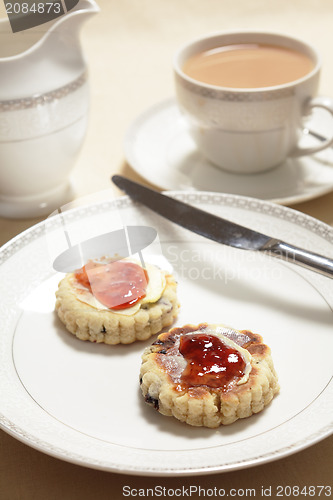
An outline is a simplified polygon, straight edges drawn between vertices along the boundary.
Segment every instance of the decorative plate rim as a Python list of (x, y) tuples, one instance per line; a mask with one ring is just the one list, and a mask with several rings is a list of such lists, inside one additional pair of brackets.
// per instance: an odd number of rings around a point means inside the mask
[[(0, 427), (9, 434), (24, 443), (51, 456), (73, 463), (111, 472), (130, 473), (137, 475), (183, 476), (195, 473), (204, 474), (218, 473), (250, 467), (282, 458), (302, 450), (330, 436), (333, 432), (333, 422), (292, 444), (251, 458), (218, 465), (205, 465), (198, 467), (167, 468), (155, 467), (136, 467), (127, 465), (125, 470), (118, 464), (107, 462), (78, 454), (53, 445), (24, 430), (9, 419), (2, 413), (0, 413)], [(211, 192), (169, 191), (168, 195), (182, 200), (188, 203), (212, 205), (219, 204), (253, 211), (274, 217), (278, 219), (296, 224), (323, 238), (330, 243), (333, 243), (333, 228), (325, 223), (310, 216), (289, 208), (267, 201), (237, 195)], [(9, 241), (0, 248), (0, 266), (28, 243), (39, 238), (45, 225), (45, 220), (27, 229)], [(133, 207), (137, 205), (127, 196), (122, 196), (111, 201), (83, 206), (79, 206), (69, 211), (68, 215), (74, 219), (87, 213), (91, 213), (91, 207), (98, 205), (100, 210)], [(48, 218), (48, 223), (55, 226), (60, 224), (59, 216), (55, 216), (52, 220)]]

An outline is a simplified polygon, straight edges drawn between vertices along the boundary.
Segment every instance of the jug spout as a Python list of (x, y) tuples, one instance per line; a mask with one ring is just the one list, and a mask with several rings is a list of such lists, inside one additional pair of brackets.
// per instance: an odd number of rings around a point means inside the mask
[(94, 0), (64, 0), (65, 7), (68, 13), (70, 11), (78, 6), (81, 10), (90, 11), (91, 13), (98, 12), (99, 8), (97, 4)]
[(86, 19), (99, 12), (99, 8), (97, 4), (94, 0), (64, 0), (63, 4), (64, 4), (65, 15), (59, 18), (58, 19), (50, 30), (51, 33), (53, 28), (59, 32), (64, 31), (67, 35), (68, 31), (79, 30)]
[[(86, 64), (80, 41), (80, 31), (85, 21), (100, 10), (98, 6), (94, 0), (65, 0), (61, 3), (68, 8), (66, 12), (51, 23), (45, 24), (45, 30), (32, 28), (19, 33), (9, 33), (4, 23), (0, 23), (1, 42), (8, 40), (8, 43), (2, 43), (0, 47), (0, 101), (20, 98), (49, 92), (56, 88), (61, 88), (71, 83), (84, 74), (86, 68)], [(6, 28), (7, 33), (1, 32)]]
[(88, 17), (99, 12), (99, 8), (95, 0), (64, 0), (64, 9), (67, 15), (63, 18), (66, 23), (66, 21), (70, 22), (71, 16), (79, 13), (83, 20), (85, 16)]
[(80, 40), (80, 34), (83, 24), (92, 16), (99, 12), (99, 8), (95, 0), (63, 0), (68, 10), (65, 15), (61, 16), (52, 26), (46, 34), (41, 44), (39, 51), (39, 57), (44, 60), (53, 61), (53, 67), (55, 71), (54, 77), (56, 80), (60, 78), (59, 84), (63, 84), (64, 78), (69, 82), (80, 76), (85, 71), (86, 64)]

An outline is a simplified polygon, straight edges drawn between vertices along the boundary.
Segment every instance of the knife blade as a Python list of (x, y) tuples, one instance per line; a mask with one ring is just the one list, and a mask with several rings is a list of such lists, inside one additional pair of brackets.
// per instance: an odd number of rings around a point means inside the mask
[(272, 237), (235, 223), (178, 200), (135, 182), (125, 177), (115, 174), (112, 178), (113, 183), (133, 200), (142, 204), (162, 216), (176, 224), (197, 234), (222, 244), (240, 249), (258, 251), (288, 261), (319, 273), (327, 277), (333, 278), (333, 260), (325, 256), (300, 248), (282, 240)]

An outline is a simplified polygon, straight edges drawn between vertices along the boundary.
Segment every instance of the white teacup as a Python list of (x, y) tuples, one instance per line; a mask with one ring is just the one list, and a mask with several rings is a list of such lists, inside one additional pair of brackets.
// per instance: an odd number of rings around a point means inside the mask
[[(333, 144), (333, 137), (313, 147), (304, 148), (298, 145), (303, 132), (303, 120), (314, 107), (324, 108), (333, 115), (333, 99), (317, 96), (321, 63), (318, 53), (311, 45), (292, 37), (279, 34), (259, 32), (228, 32), (207, 36), (189, 43), (181, 48), (176, 55), (174, 65), (177, 98), (180, 109), (188, 120), (190, 132), (196, 143), (198, 148), (206, 158), (222, 169), (236, 173), (253, 173), (265, 171), (282, 163), (286, 158), (312, 154), (324, 149)], [(305, 76), (290, 82), (273, 86), (253, 88), (229, 88), (205, 83), (188, 76), (183, 69), (185, 63), (193, 55), (222, 46), (249, 43), (271, 45), (292, 49), (308, 56), (313, 61), (313, 67)]]

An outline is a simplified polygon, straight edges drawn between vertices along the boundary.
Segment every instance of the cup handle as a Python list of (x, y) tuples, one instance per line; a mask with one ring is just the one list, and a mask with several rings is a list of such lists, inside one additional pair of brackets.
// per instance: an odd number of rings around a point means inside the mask
[[(313, 154), (333, 145), (333, 134), (332, 137), (329, 139), (324, 140), (324, 141), (316, 146), (312, 147), (303, 148), (298, 146), (292, 151), (291, 156), (293, 157), (297, 157), (305, 155)], [(307, 103), (307, 112), (316, 107), (324, 109), (330, 113), (333, 119), (333, 99), (326, 97), (316, 97), (312, 99)]]

